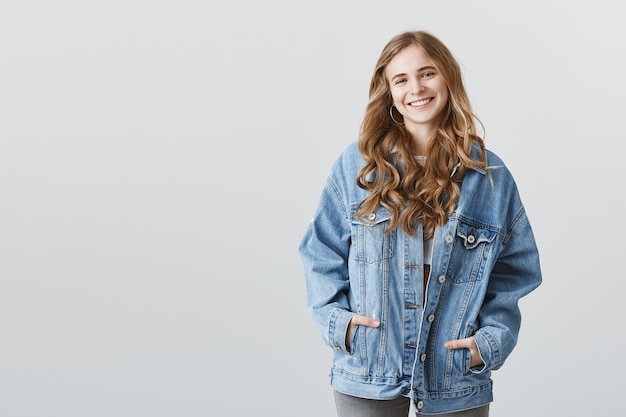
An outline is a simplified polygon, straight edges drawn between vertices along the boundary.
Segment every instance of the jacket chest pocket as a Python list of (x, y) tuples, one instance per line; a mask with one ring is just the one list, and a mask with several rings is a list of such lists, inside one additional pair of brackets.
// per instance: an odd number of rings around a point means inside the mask
[(355, 215), (356, 206), (351, 212), (351, 227), (352, 249), (354, 258), (358, 262), (370, 264), (380, 262), (393, 257), (393, 247), (392, 243), (395, 237), (395, 230), (385, 233), (385, 229), (389, 226), (390, 220), (390, 213), (384, 207), (378, 207), (375, 212), (365, 215), (365, 218), (360, 218)]
[(492, 230), (476, 227), (462, 222), (458, 225), (448, 269), (448, 276), (453, 282), (462, 283), (477, 281), (482, 279), (486, 263), (493, 249), (494, 240), (496, 237), (496, 232)]

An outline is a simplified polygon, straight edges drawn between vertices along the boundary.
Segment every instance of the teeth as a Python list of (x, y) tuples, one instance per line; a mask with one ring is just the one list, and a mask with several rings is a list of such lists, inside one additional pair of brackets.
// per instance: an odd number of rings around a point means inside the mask
[(431, 99), (429, 98), (427, 99), (425, 99), (418, 101), (410, 103), (410, 105), (415, 107), (424, 105), (428, 103)]

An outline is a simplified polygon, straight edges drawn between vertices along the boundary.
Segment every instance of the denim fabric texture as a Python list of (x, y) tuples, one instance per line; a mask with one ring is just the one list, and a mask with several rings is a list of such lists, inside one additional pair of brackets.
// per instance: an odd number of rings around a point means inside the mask
[[(399, 228), (387, 233), (383, 232), (389, 223), (390, 213), (381, 206), (363, 219), (354, 215), (358, 205), (368, 194), (356, 184), (356, 178), (364, 162), (354, 142), (337, 159), (322, 191), (318, 206), (299, 246), (305, 277), (308, 309), (326, 344), (333, 349), (333, 362), (330, 374), (330, 386), (343, 393), (369, 399), (393, 399), (403, 395), (411, 397), (418, 411), (425, 413), (444, 413), (482, 406), (493, 400), (491, 372), (501, 367), (516, 345), (521, 321), (518, 300), (540, 285), (542, 279), (536, 243), (513, 177), (499, 157), (487, 150), (487, 163), (491, 168), (492, 179), (482, 170), (466, 170), (457, 207), (446, 223), (435, 231), (431, 273), (423, 300), (423, 237), (421, 225), (412, 237)], [(470, 370), (468, 349), (449, 350), (444, 347), (445, 341), (468, 337), (475, 339), (485, 366)], [(346, 350), (345, 338), (350, 319), (356, 313), (381, 320), (381, 326), (377, 328), (358, 326), (351, 339), (351, 351)], [(472, 155), (476, 158), (479, 150), (475, 146)]]

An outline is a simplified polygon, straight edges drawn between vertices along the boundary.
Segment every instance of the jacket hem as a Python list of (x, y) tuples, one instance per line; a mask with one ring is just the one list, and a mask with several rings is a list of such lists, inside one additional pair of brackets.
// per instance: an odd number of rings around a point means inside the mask
[[(490, 380), (480, 385), (474, 386), (459, 390), (431, 391), (414, 390), (412, 394), (412, 402), (417, 405), (420, 413), (436, 415), (471, 409), (485, 405), (493, 401), (493, 382)], [(410, 378), (361, 376), (352, 374), (337, 368), (332, 368), (330, 376), (330, 386), (341, 393), (362, 398), (378, 400), (389, 400), (404, 396), (409, 396), (410, 390)]]
[(413, 402), (422, 406), (417, 408), (420, 413), (436, 415), (440, 414), (466, 410), (476, 408), (487, 404), (493, 402), (493, 382), (490, 380), (480, 385), (474, 386), (459, 390), (433, 391), (429, 392), (423, 391), (413, 391)]
[(332, 368), (330, 376), (330, 385), (336, 390), (344, 394), (350, 395), (362, 398), (378, 400), (389, 400), (397, 398), (404, 394), (406, 397), (410, 389), (410, 377), (404, 378), (363, 376), (351, 374), (338, 368)]

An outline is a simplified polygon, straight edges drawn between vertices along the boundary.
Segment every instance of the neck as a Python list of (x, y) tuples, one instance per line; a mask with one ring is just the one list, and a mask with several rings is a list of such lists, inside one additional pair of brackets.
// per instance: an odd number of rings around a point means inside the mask
[(415, 135), (411, 135), (413, 136), (412, 146), (414, 155), (428, 156), (428, 146), (433, 136), (421, 137), (416, 137)]
[(431, 128), (423, 126), (415, 126), (409, 130), (413, 140), (413, 151), (415, 155), (422, 155), (426, 156), (428, 153), (428, 146), (434, 135), (435, 131)]

